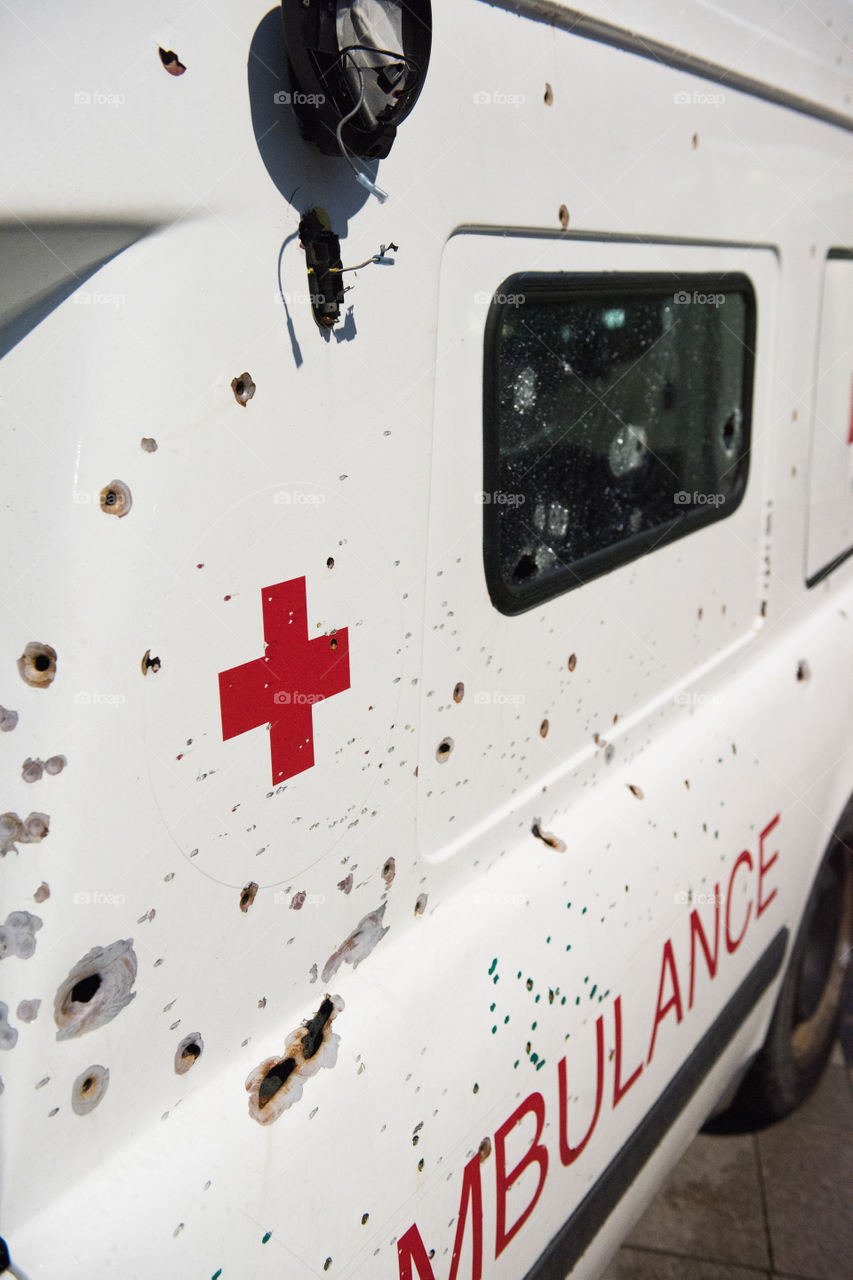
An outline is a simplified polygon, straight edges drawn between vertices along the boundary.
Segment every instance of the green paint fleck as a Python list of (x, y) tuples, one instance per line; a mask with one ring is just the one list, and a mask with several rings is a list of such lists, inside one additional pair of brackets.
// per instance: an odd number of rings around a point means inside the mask
[(549, 944), (550, 944), (551, 940), (551, 938), (549, 935), (546, 939), (546, 943)]
[(538, 1003), (540, 999), (540, 995), (538, 992), (535, 997), (535, 1003)]
[(530, 1056), (531, 1063), (536, 1063), (538, 1060), (538, 1055), (536, 1052), (532, 1052)]
[(497, 958), (494, 958), (488, 971), (489, 975), (493, 974), (496, 968), (498, 962)]
[(494, 1024), (492, 1028), (492, 1033), (493, 1035), (496, 1034), (497, 1028), (496, 1024), (495, 1026)]
[(585, 906), (582, 910), (582, 914), (586, 914), (587, 910), (587, 909)]
[(493, 984), (497, 984), (499, 980), (499, 975), (496, 973), (493, 978)]
[(545, 1065), (545, 1061), (543, 1058), (541, 1061), (537, 1063), (536, 1068), (537, 1071)]
[(518, 1069), (517, 1068), (519, 1064), (519, 1060), (516, 1060), (513, 1065), (514, 1065), (514, 1069)]
[(561, 1005), (565, 1005), (566, 1003), (566, 998), (564, 995), (561, 999)]
[(531, 1030), (534, 1031), (536, 1030), (538, 1024), (535, 1020), (531, 1025)]
[(519, 979), (520, 980), (522, 975), (522, 971), (518, 971), (517, 975), (517, 979)]
[(510, 1015), (506, 1015), (504, 1019), (504, 1023), (505, 1025), (509, 1022), (510, 1018)]
[(571, 944), (567, 944), (566, 949), (567, 952), (571, 950)]
[(262, 1244), (266, 1244), (270, 1239), (272, 1233), (268, 1231), (263, 1235), (262, 1240)]
[(585, 984), (588, 983), (589, 979), (589, 975), (585, 976), (584, 981)]
[(590, 999), (593, 999), (597, 990), (597, 984), (594, 984), (590, 992)]
[(222, 1274), (222, 1270), (220, 1267), (214, 1274), (210, 1280), (219, 1280)]
[(580, 996), (577, 996), (576, 999), (576, 1005), (579, 1005), (580, 1003)]
[(490, 1011), (494, 1011), (496, 1006), (494, 1002), (490, 1005)]
[(567, 909), (570, 909), (572, 904), (573, 903), (569, 902), (567, 904)]

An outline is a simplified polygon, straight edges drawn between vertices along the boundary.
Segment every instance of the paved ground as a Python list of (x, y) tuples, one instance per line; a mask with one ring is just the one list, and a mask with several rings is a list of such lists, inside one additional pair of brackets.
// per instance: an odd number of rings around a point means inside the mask
[(754, 1134), (727, 1136), (698, 1135), (601, 1280), (853, 1280), (853, 982), (847, 982), (846, 1016), (830, 1065), (815, 1094), (787, 1120)]

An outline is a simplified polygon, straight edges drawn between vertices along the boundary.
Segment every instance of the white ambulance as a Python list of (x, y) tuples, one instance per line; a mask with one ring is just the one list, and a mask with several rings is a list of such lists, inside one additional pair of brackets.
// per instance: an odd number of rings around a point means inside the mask
[(852, 6), (593, 0), (579, 11), (552, 0), (300, 0), (121, 6), (33, 0), (4, 8), (0, 346), (4, 472), (0, 985), (3, 1258), (10, 1274), (34, 1280), (172, 1279), (594, 1280), (701, 1125), (728, 1102), (755, 1124), (784, 1115), (812, 1088), (830, 1051), (853, 924), (853, 198)]

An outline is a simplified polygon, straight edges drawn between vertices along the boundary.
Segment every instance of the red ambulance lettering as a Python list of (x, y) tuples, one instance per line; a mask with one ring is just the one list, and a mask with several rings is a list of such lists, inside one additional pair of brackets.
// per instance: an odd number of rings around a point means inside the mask
[[(680, 1024), (683, 1018), (683, 1011), (677, 970), (671, 941), (668, 938), (664, 945), (662, 959), (656, 1010), (647, 1062), (647, 1066), (652, 1062), (658, 1027), (671, 1008), (675, 1008), (677, 1024)], [(669, 972), (672, 989), (672, 995), (665, 1005), (660, 1005), (663, 997), (667, 971)]]
[(772, 820), (761, 832), (759, 838), (759, 861), (758, 884), (758, 895), (756, 913), (756, 918), (760, 917), (765, 910), (777, 895), (778, 889), (774, 888), (769, 897), (764, 899), (762, 895), (764, 877), (778, 859), (778, 849), (766, 862), (764, 858), (764, 843), (765, 839), (778, 823), (781, 815), (777, 814)]
[(752, 911), (752, 900), (748, 904), (746, 914), (741, 932), (735, 940), (731, 938), (730, 917), (734, 885), (739, 867), (745, 862), (750, 872), (753, 868), (753, 859), (748, 851), (744, 849), (738, 857), (733, 867), (730, 877), (727, 896), (725, 918), (726, 947), (729, 954), (733, 954), (739, 947), (746, 933)]
[(614, 1081), (613, 1104), (614, 1109), (639, 1077), (643, 1069), (642, 1060), (624, 1086), (621, 1082), (622, 1064), (622, 1029), (621, 994), (614, 999), (615, 1060), (614, 1067)]
[(710, 952), (706, 935), (697, 908), (692, 909), (690, 916), (690, 979), (688, 1005), (688, 1010), (692, 1009), (694, 998), (696, 958), (696, 944), (697, 936), (701, 946), (710, 978), (714, 979), (716, 975), (719, 951), (720, 917), (721, 896), (719, 882), (714, 885), (714, 902), (715, 906), (714, 925), (714, 943), (713, 954)]
[(600, 1014), (596, 1022), (596, 1052), (597, 1056), (596, 1079), (596, 1097), (593, 1116), (585, 1135), (577, 1146), (573, 1147), (569, 1144), (567, 1116), (568, 1110), (568, 1095), (566, 1057), (562, 1058), (558, 1064), (559, 1132), (559, 1141), (560, 1157), (563, 1166), (568, 1166), (578, 1159), (587, 1145), (595, 1129), (601, 1109), (604, 1080), (604, 1017)]
[[(548, 1151), (539, 1141), (545, 1124), (545, 1101), (539, 1092), (529, 1095), (503, 1125), (495, 1132), (496, 1184), (497, 1197), (496, 1216), (496, 1238), (495, 1259), (499, 1256), (531, 1215), (543, 1189), (548, 1169)], [(506, 1194), (533, 1162), (539, 1166), (538, 1184), (530, 1202), (509, 1230), (506, 1229)], [(506, 1173), (506, 1157), (505, 1144), (507, 1136), (528, 1113), (536, 1116), (536, 1133), (532, 1143), (523, 1157), (510, 1172)]]

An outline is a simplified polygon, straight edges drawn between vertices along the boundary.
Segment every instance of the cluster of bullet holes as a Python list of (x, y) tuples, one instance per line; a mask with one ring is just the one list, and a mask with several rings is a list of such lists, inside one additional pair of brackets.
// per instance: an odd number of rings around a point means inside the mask
[(165, 50), (160, 46), (158, 50), (161, 62), (163, 66), (170, 75), (175, 76), (180, 76), (186, 71), (186, 67), (179, 59), (176, 53), (170, 50)]
[(566, 848), (565, 842), (555, 835), (545, 832), (541, 827), (539, 819), (534, 819), (532, 824), (531, 831), (534, 836), (549, 847), (559, 852), (565, 852)]
[(89, 1067), (76, 1078), (72, 1087), (71, 1105), (75, 1114), (79, 1116), (85, 1116), (95, 1109), (102, 1100), (108, 1088), (110, 1076), (109, 1068), (96, 1064)]
[(4, 924), (0, 926), (0, 961), (10, 955), (23, 959), (31, 958), (36, 949), (36, 940), (35, 935), (42, 927), (43, 922), (39, 917), (27, 911), (14, 911), (8, 915)]
[(100, 491), (100, 508), (106, 514), (122, 518), (130, 512), (132, 505), (132, 496), (129, 487), (123, 482), (119, 480), (113, 480)]
[(231, 380), (231, 389), (238, 404), (245, 407), (254, 395), (256, 389), (256, 385), (248, 372), (244, 373)]
[(249, 1115), (259, 1123), (265, 1125), (272, 1122), (301, 1097), (303, 1082), (315, 1074), (322, 1067), (334, 1067), (336, 1059), (340, 1037), (330, 1029), (337, 1014), (345, 1007), (339, 996), (326, 995), (315, 1015), (301, 1024), (288, 1038), (282, 1054), (265, 1060), (250, 1075), (244, 1084), (249, 1096)]
[(130, 938), (114, 942), (106, 947), (94, 947), (74, 966), (57, 991), (54, 1002), (54, 1018), (58, 1028), (56, 1038), (61, 1041), (87, 1033), (109, 1022), (136, 997), (132, 988), (137, 974), (137, 959)]
[(17, 844), (38, 844), (49, 834), (50, 815), (38, 812), (30, 813), (27, 818), (22, 820), (16, 812), (8, 812), (0, 815), (0, 857), (10, 852), (18, 853)]
[(51, 776), (59, 775), (66, 766), (68, 760), (62, 755), (57, 755), (49, 758), (45, 761), (38, 759), (27, 758), (22, 767), (22, 780), (27, 783), (33, 783), (39, 781), (45, 772)]
[(251, 882), (243, 888), (240, 894), (239, 903), (241, 912), (246, 913), (254, 901), (258, 891), (259, 885), (255, 882)]
[(143, 656), (141, 663), (141, 669), (143, 676), (147, 676), (149, 670), (155, 674), (161, 670), (161, 661), (159, 657), (150, 655), (152, 650), (148, 649)]
[(452, 738), (446, 736), (439, 744), (436, 750), (436, 758), (439, 763), (443, 763), (447, 761), (453, 748), (453, 742)]
[(174, 1069), (176, 1074), (182, 1075), (189, 1071), (195, 1064), (203, 1052), (204, 1044), (200, 1033), (191, 1033), (181, 1040), (176, 1050), (174, 1060)]
[(51, 646), (40, 642), (27, 642), (23, 653), (17, 661), (18, 672), (26, 684), (34, 688), (47, 688), (55, 678), (57, 666), (57, 653)]

